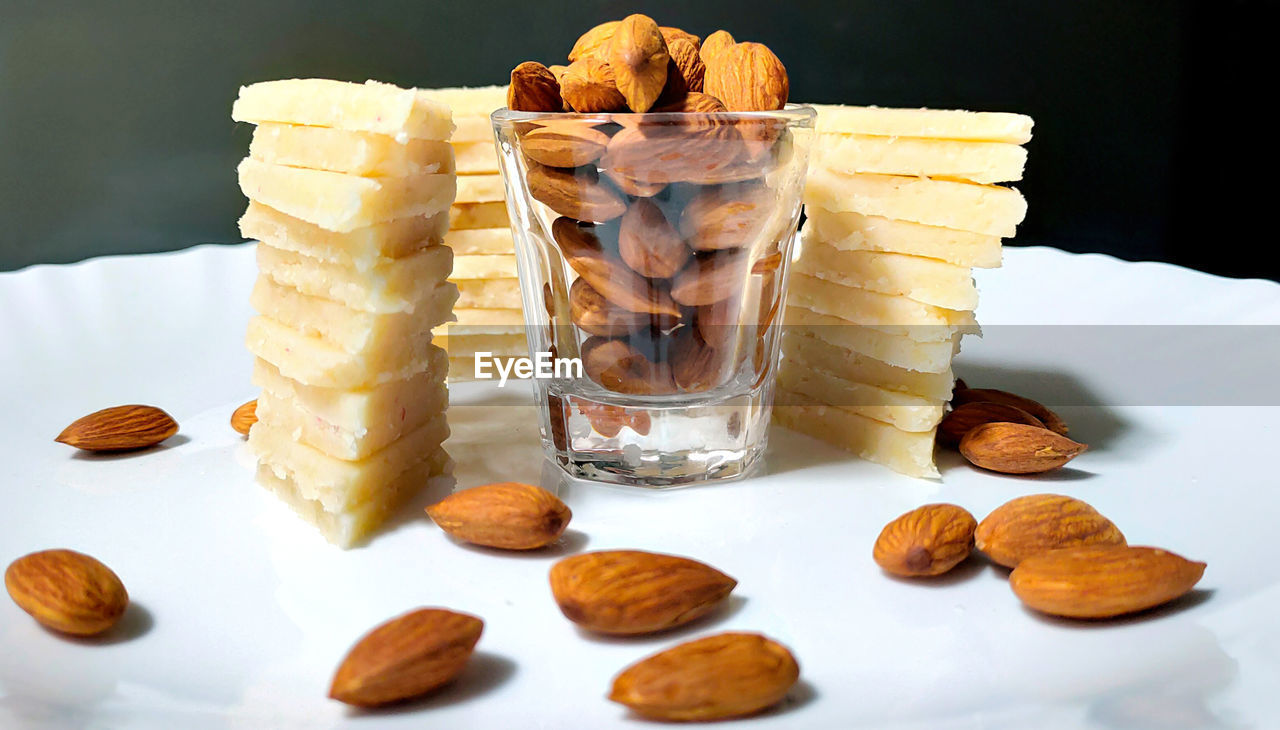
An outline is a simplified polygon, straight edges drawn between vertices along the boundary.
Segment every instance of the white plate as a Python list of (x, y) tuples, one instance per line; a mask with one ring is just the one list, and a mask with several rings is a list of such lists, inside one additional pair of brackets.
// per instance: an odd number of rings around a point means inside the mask
[[(7, 599), (0, 599), (0, 727), (610, 727), (642, 724), (604, 697), (613, 674), (636, 659), (686, 638), (725, 629), (760, 630), (791, 646), (802, 664), (802, 681), (783, 707), (749, 722), (750, 727), (911, 728), (1164, 728), (1280, 726), (1276, 689), (1280, 682), (1280, 561), (1274, 557), (1280, 502), (1275, 463), (1280, 417), (1273, 386), (1252, 401), (1201, 377), (1223, 363), (1246, 363), (1236, 383), (1267, 388), (1257, 374), (1276, 367), (1258, 353), (1264, 328), (1158, 328), (1159, 324), (1280, 324), (1280, 285), (1226, 280), (1170, 267), (1036, 249), (1010, 250), (1005, 269), (981, 273), (986, 340), (967, 342), (959, 370), (972, 381), (1062, 403), (1074, 434), (1094, 447), (1061, 473), (1028, 479), (978, 473), (947, 454), (941, 483), (904, 478), (801, 436), (775, 429), (765, 473), (737, 484), (655, 493), (579, 485), (561, 487), (575, 514), (566, 546), (544, 553), (509, 555), (454, 545), (415, 508), (365, 550), (334, 550), (253, 482), (243, 442), (226, 424), (233, 407), (254, 396), (242, 339), (255, 264), (249, 247), (202, 247), (174, 254), (105, 259), (0, 276), (0, 563), (48, 547), (72, 547), (99, 557), (121, 574), (135, 603), (122, 627), (103, 641), (70, 641), (42, 630)], [(924, 583), (887, 579), (870, 560), (870, 547), (884, 522), (926, 501), (955, 501), (980, 516), (1010, 497), (1044, 491), (1078, 494), (1116, 521), (1135, 544), (1157, 544), (1209, 564), (1198, 592), (1165, 609), (1131, 620), (1086, 624), (1049, 620), (1022, 609), (999, 570), (977, 558), (943, 581)], [(577, 630), (558, 613), (546, 585), (549, 565), (571, 550), (624, 547), (682, 553), (714, 564), (740, 580), (726, 611), (675, 634), (626, 641), (596, 639)], [(477, 614), (487, 621), (477, 656), (458, 684), (423, 702), (381, 713), (357, 713), (325, 698), (330, 674), (351, 643), (374, 624), (419, 605), (441, 605)], [(478, 385), (455, 391), (453, 454), (460, 484), (544, 478), (532, 418), (521, 391)], [(181, 434), (156, 451), (118, 458), (89, 458), (51, 440), (65, 424), (91, 410), (128, 401), (161, 405), (182, 423)], [(1001, 324), (1106, 324), (1135, 323), (1123, 339), (1143, 342), (1134, 356), (1171, 377), (1133, 377), (1135, 362), (1073, 344), (1105, 328), (1005, 328)], [(1132, 397), (1125, 388), (1152, 381), (1164, 384)]]

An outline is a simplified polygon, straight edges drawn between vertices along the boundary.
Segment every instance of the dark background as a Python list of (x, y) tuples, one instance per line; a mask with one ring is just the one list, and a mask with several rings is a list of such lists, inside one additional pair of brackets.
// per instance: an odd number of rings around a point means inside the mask
[(198, 243), (238, 241), (235, 222), (244, 206), (233, 169), (247, 149), (251, 129), (228, 118), (239, 85), (265, 79), (314, 76), (430, 87), (503, 83), (511, 67), (523, 59), (558, 62), (582, 30), (637, 10), (704, 36), (718, 27), (771, 46), (789, 67), (793, 100), (1018, 111), (1036, 118), (1026, 179), (1017, 185), (1030, 201), (1030, 212), (1014, 244), (1041, 244), (1137, 259), (1164, 260), (1221, 274), (1280, 278), (1266, 213), (1274, 204), (1258, 153), (1273, 135), (1258, 109), (1272, 94), (1245, 77), (1274, 66), (1272, 26), (1261, 18), (1269, 2), (1208, 2), (900, 0), (682, 2), (423, 1), (401, 0), (53, 1), (0, 0), (0, 270), (107, 254), (175, 249)]

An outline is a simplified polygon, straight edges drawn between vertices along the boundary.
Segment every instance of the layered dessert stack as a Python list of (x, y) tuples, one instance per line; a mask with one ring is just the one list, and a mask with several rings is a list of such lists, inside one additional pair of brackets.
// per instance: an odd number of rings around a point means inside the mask
[(446, 353), (431, 343), (431, 329), (449, 319), (458, 292), (446, 279), (452, 270), (452, 250), (442, 244), (455, 191), (454, 157), (448, 141), (452, 127), (449, 108), (417, 91), (374, 82), (359, 84), (314, 79), (265, 82), (242, 88), (232, 111), (234, 120), (257, 124), (248, 157), (238, 167), (240, 187), (251, 203), (240, 222), (242, 234), (257, 241), (258, 276), (251, 298), (258, 315), (249, 322), (246, 345), (256, 357), (253, 382), (262, 389), (248, 444), (258, 460), (258, 480), (315, 525), (331, 541), (346, 548), (364, 537), (448, 464), (441, 446), (447, 435)]
[(1023, 115), (940, 110), (818, 106), (816, 153), (805, 190), (806, 222), (791, 273), (775, 417), (780, 423), (842, 447), (907, 475), (938, 477), (933, 455), (935, 431), (953, 391), (952, 361), (964, 333), (977, 330), (974, 312), (979, 299), (970, 269), (1000, 266), (1002, 238), (1013, 236), (1027, 209), (1018, 191), (995, 184), (1021, 179), (1033, 120)]
[(450, 229), (444, 240), (455, 252), (452, 280), (461, 292), (455, 312), (456, 321), (437, 329), (436, 343), (449, 352), (451, 379), (462, 380), (474, 378), (474, 353), (487, 351), (497, 358), (526, 355), (527, 349), (514, 246), (507, 215), (504, 186), (489, 114), (506, 105), (506, 86), (428, 90), (425, 94), (452, 107), (456, 129), (452, 141), (459, 175), (457, 196), (451, 211)]

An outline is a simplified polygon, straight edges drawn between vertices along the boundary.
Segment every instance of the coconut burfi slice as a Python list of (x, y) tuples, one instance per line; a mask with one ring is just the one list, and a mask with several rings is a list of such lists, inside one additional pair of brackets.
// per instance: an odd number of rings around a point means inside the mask
[(908, 476), (939, 479), (939, 473), (934, 462), (935, 430), (916, 432), (904, 431), (892, 425), (833, 406), (823, 404), (809, 396), (779, 388), (773, 410), (773, 419), (785, 427), (808, 435), (851, 452), (866, 460), (881, 464)]
[(452, 131), (451, 112), (447, 104), (418, 89), (405, 89), (372, 80), (363, 84), (323, 79), (289, 79), (256, 83), (242, 87), (232, 109), (232, 117), (235, 121), (259, 124), (270, 122), (325, 127), (386, 135), (402, 140), (413, 139), (448, 140)]

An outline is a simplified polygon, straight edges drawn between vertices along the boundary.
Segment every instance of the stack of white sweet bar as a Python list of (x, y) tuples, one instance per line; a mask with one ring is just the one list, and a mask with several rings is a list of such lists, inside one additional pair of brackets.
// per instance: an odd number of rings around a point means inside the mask
[(436, 330), (436, 343), (449, 352), (451, 380), (462, 380), (474, 378), (476, 352), (488, 352), (498, 359), (526, 355), (527, 349), (515, 253), (505, 202), (505, 191), (489, 114), (506, 105), (506, 86), (426, 90), (427, 95), (452, 107), (456, 129), (452, 139), (458, 171), (458, 190), (445, 243), (455, 251), (454, 268), (450, 279), (459, 287), (460, 297), (455, 312), (456, 320)]
[(775, 414), (780, 423), (842, 447), (910, 476), (938, 477), (934, 456), (935, 431), (953, 391), (952, 361), (964, 333), (977, 331), (974, 313), (979, 298), (970, 269), (1000, 266), (1002, 238), (1013, 236), (1027, 209), (1018, 191), (994, 184), (1021, 179), (1033, 120), (1017, 114), (938, 110), (819, 106), (815, 157), (805, 189), (806, 222), (791, 273)]
[(251, 203), (240, 223), (243, 235), (258, 240), (259, 275), (251, 299), (258, 314), (248, 324), (247, 345), (256, 358), (252, 381), (262, 389), (248, 444), (258, 460), (258, 480), (318, 527), (329, 540), (345, 548), (360, 540), (449, 464), (441, 445), (447, 436), (446, 353), (431, 343), (431, 329), (449, 319), (458, 291), (448, 281), (454, 252), (442, 244), (456, 187), (449, 108), (417, 91), (371, 82), (360, 84), (311, 79), (265, 82), (242, 88), (233, 109), (234, 120), (257, 124), (248, 157), (238, 167), (240, 187)]

